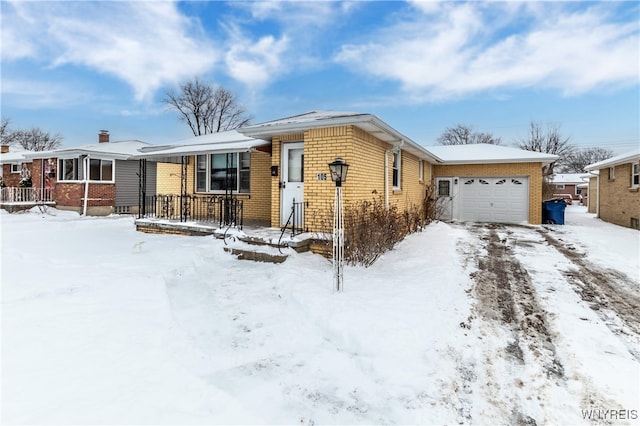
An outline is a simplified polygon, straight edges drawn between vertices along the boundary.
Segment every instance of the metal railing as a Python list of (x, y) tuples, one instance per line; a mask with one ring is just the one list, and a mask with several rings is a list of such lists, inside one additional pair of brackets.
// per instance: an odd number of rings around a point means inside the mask
[(204, 196), (188, 195), (178, 195), (174, 194), (164, 195), (145, 196), (144, 205), (140, 205), (138, 218), (150, 218), (176, 220), (181, 222), (192, 221), (217, 223), (221, 226), (234, 226), (242, 229), (243, 223), (243, 201), (235, 197), (230, 197), (223, 195)]
[(11, 203), (18, 204), (22, 203), (27, 204), (35, 204), (39, 203), (52, 202), (51, 192), (50, 188), (17, 187), (16, 187), (3, 187), (0, 192), (0, 203)]
[(291, 230), (291, 237), (293, 237), (303, 232), (304, 232), (304, 218), (305, 206), (308, 204), (305, 202), (296, 202), (294, 198), (293, 201), (290, 214), (286, 223), (281, 229), (280, 237), (278, 243), (280, 247), (283, 236), (288, 229)]

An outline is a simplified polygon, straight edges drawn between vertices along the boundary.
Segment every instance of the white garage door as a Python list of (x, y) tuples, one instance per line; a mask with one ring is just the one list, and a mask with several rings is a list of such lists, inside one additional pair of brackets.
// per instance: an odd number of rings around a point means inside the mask
[(528, 222), (528, 177), (500, 177), (496, 178), (478, 177), (460, 178), (460, 219), (466, 221), (508, 223)]

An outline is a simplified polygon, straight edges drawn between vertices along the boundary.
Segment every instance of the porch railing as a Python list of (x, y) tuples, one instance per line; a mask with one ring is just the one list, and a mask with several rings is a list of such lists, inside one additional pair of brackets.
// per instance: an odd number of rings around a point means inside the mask
[(243, 225), (243, 201), (235, 197), (230, 197), (223, 195), (203, 196), (170, 194), (168, 195), (157, 195), (145, 197), (143, 205), (139, 206), (139, 218), (152, 218), (172, 220), (177, 220), (181, 222), (193, 221), (217, 223), (221, 226), (234, 226), (241, 229)]
[(52, 201), (51, 192), (50, 188), (17, 187), (16, 187), (6, 187), (0, 189), (0, 203), (11, 203), (18, 204), (22, 203), (27, 204), (32, 204), (43, 203)]
[(303, 232), (304, 232), (304, 217), (305, 207), (307, 206), (307, 202), (296, 202), (294, 198), (292, 205), (290, 214), (286, 223), (281, 229), (281, 232), (278, 244), (279, 246), (284, 235), (287, 230), (291, 230), (291, 237), (293, 237)]

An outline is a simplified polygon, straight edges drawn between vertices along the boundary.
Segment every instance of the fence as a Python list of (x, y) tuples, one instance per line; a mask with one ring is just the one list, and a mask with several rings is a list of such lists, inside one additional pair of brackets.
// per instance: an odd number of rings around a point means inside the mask
[(25, 204), (33, 204), (51, 202), (51, 188), (16, 187), (3, 187), (0, 192), (0, 202), (5, 204), (9, 203), (18, 204), (22, 203)]
[(236, 198), (223, 195), (206, 196), (184, 195), (161, 195), (147, 196), (139, 209), (139, 218), (152, 218), (172, 220), (178, 220), (182, 222), (190, 221), (209, 222), (217, 223), (221, 226), (234, 226), (241, 229), (243, 225), (243, 201)]

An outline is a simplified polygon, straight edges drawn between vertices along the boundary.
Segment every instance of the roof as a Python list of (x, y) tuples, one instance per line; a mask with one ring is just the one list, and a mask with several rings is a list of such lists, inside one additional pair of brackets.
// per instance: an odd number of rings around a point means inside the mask
[(253, 148), (270, 144), (271, 142), (246, 136), (235, 130), (230, 131), (220, 132), (183, 139), (169, 145), (144, 147), (136, 154), (134, 158), (158, 159), (162, 158), (187, 155), (195, 155), (205, 153), (217, 153), (238, 152), (247, 151)]
[(269, 140), (274, 136), (279, 135), (298, 133), (311, 129), (332, 127), (346, 125), (353, 125), (387, 143), (401, 145), (403, 150), (407, 151), (422, 159), (428, 159), (435, 162), (440, 162), (439, 158), (411, 139), (394, 129), (375, 115), (367, 113), (328, 111), (311, 111), (298, 115), (242, 127), (237, 130), (247, 136)]
[(60, 158), (72, 158), (83, 155), (94, 156), (104, 159), (127, 159), (139, 153), (139, 149), (150, 146), (148, 143), (137, 140), (128, 140), (124, 141), (119, 141), (100, 143), (96, 143), (82, 146), (56, 149), (56, 150), (33, 152), (25, 156), (30, 159), (37, 158), (49, 158), (53, 157)]
[(588, 165), (584, 168), (588, 171), (591, 171), (614, 166), (621, 164), (640, 161), (640, 144), (636, 149), (608, 159)]
[(583, 173), (567, 173), (565, 174), (554, 174), (551, 180), (552, 183), (557, 184), (581, 184), (585, 182), (584, 179), (590, 177)]
[(556, 161), (559, 157), (555, 155), (525, 150), (519, 148), (490, 144), (466, 144), (464, 145), (445, 145), (429, 146), (425, 148), (443, 160), (444, 164), (473, 164), (496, 163), (514, 163), (533, 162), (550, 163)]
[(7, 153), (0, 153), (0, 164), (17, 164), (25, 162), (29, 162), (32, 161), (24, 156), (27, 154), (32, 153), (32, 151), (25, 150), (20, 147), (20, 149), (15, 151), (11, 151), (11, 150)]

